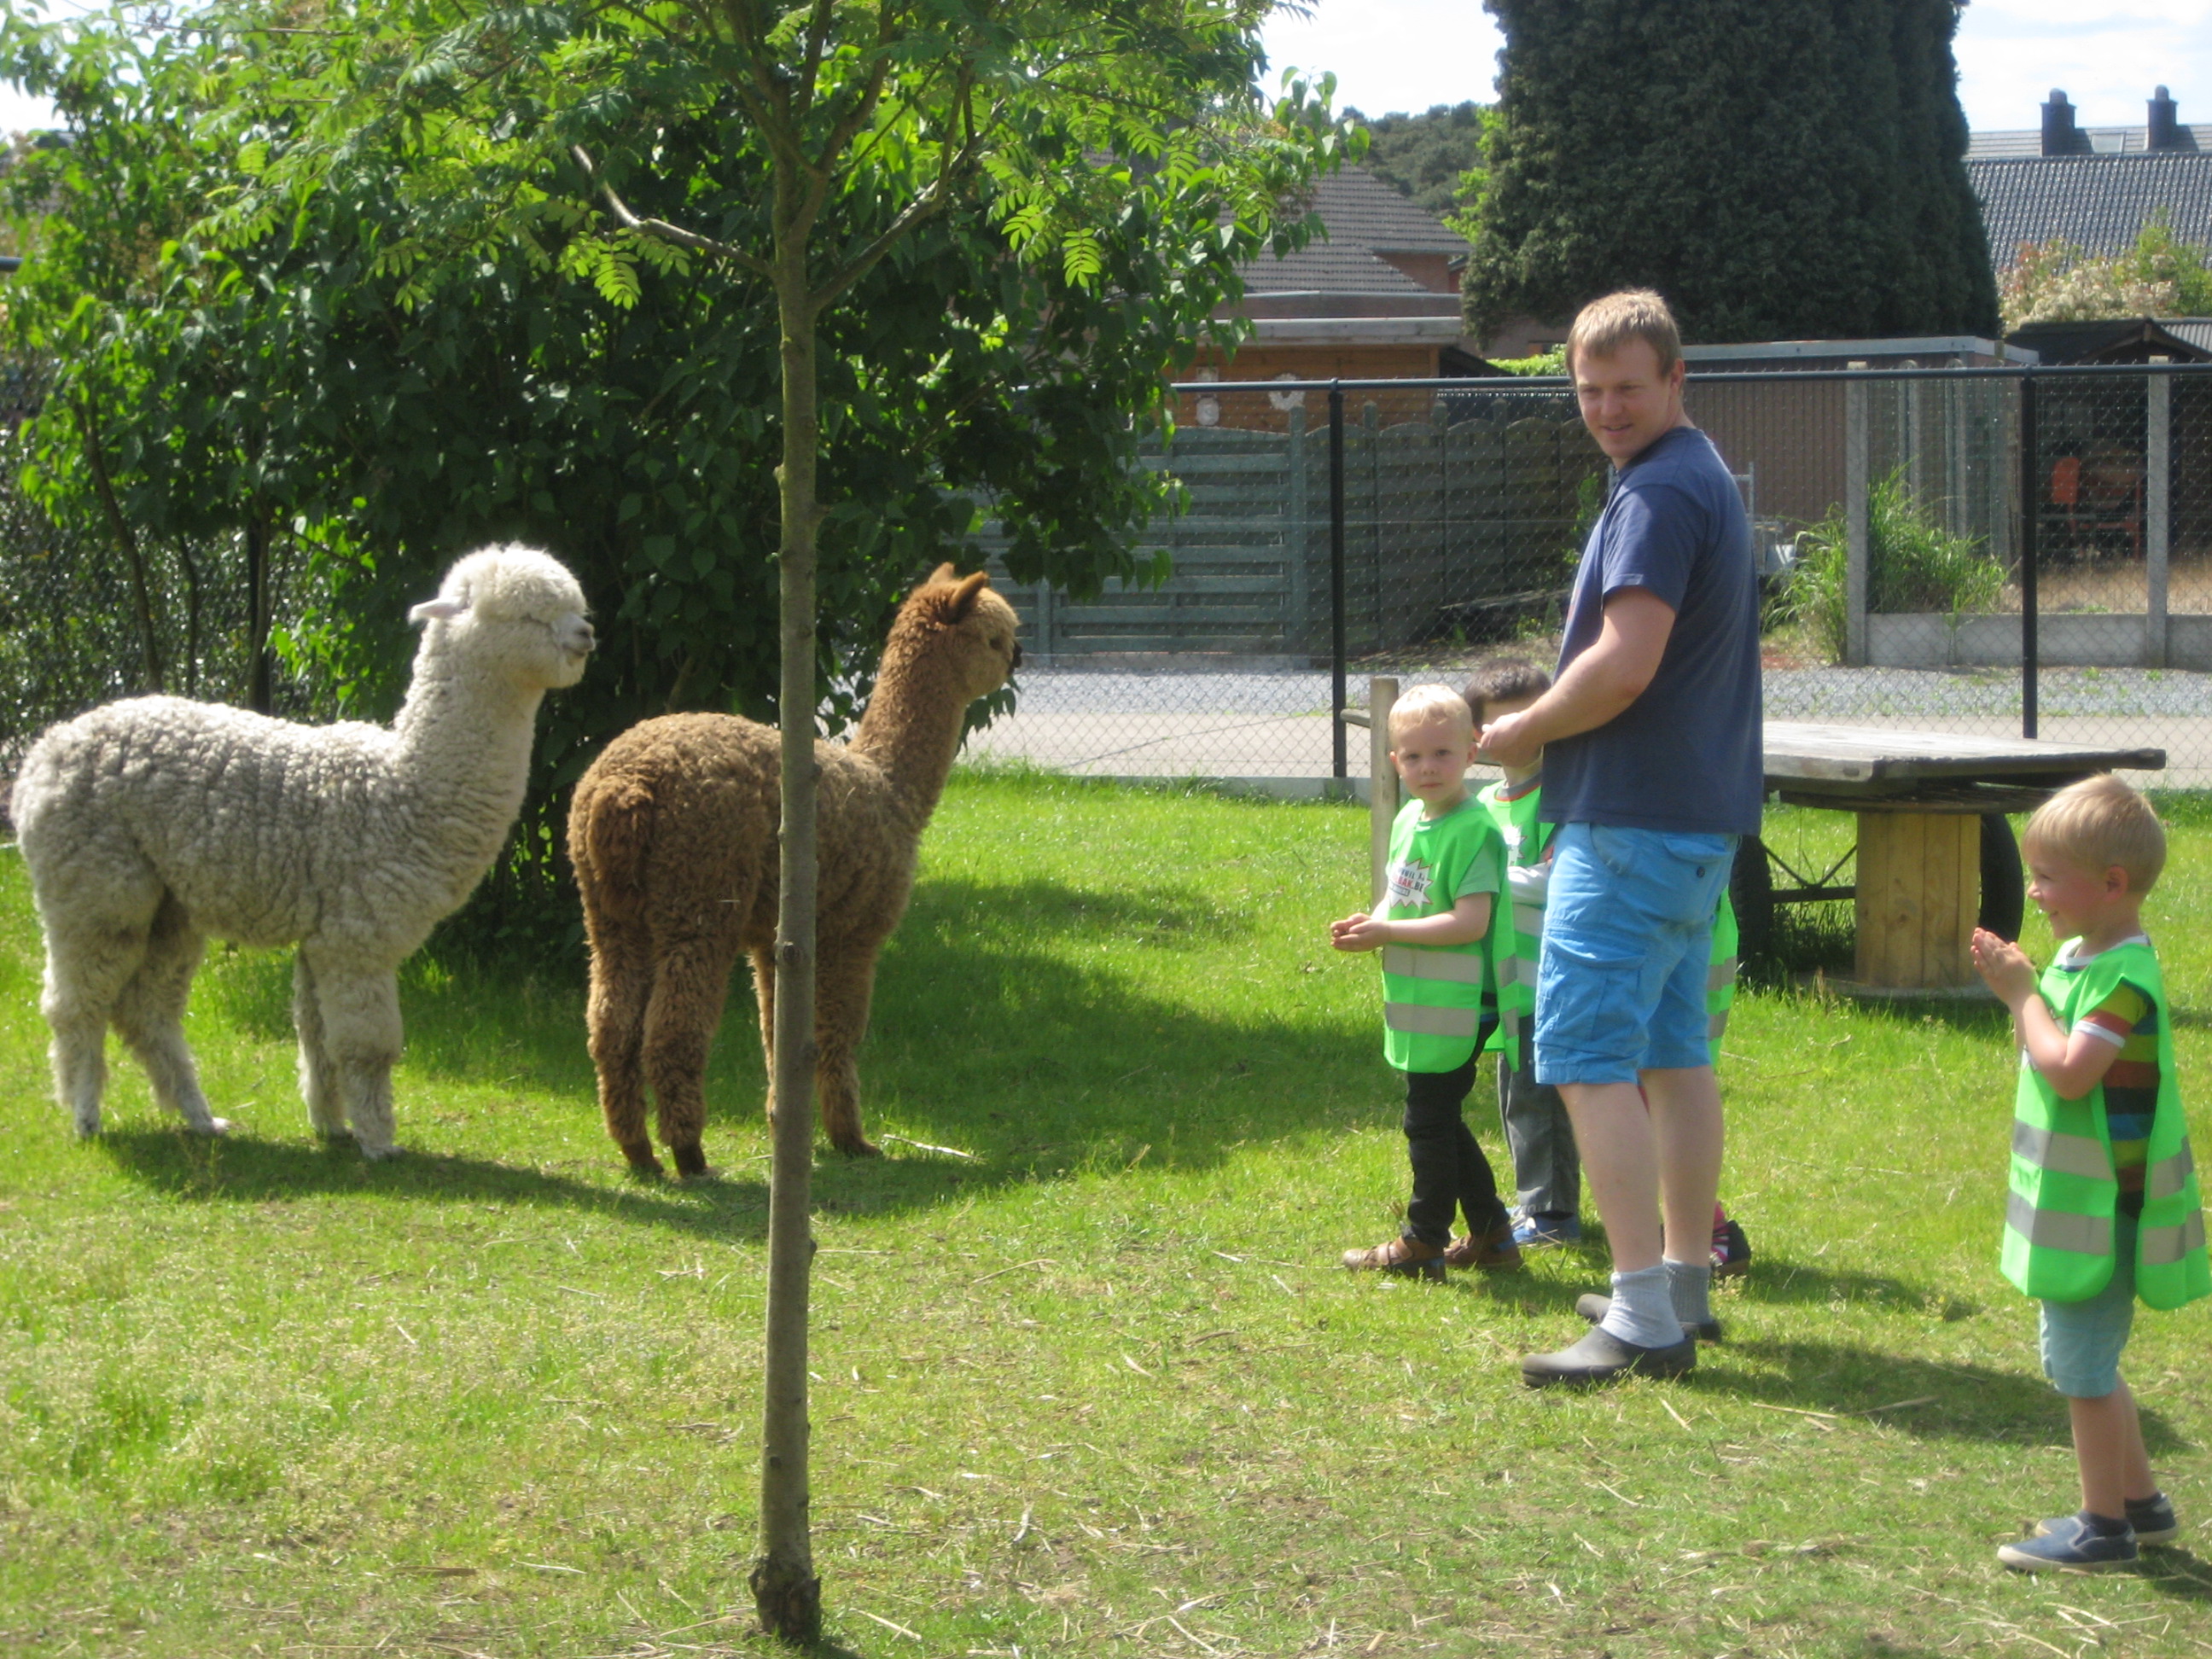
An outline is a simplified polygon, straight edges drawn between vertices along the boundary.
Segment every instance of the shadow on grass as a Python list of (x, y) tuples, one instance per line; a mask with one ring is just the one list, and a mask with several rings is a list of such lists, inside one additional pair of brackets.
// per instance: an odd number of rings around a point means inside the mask
[(2212, 1565), (2187, 1548), (2175, 1545), (2146, 1546), (2135, 1573), (2161, 1594), (2179, 1601), (2212, 1604)]
[[(980, 1190), (1125, 1167), (1138, 1159), (1187, 1169), (1216, 1166), (1237, 1146), (1397, 1121), (1399, 1086), (1379, 1057), (1379, 998), (1371, 965), (1334, 957), (1321, 937), (1287, 949), (1264, 949), (1265, 910), (1218, 901), (1197, 883), (1109, 888), (1039, 878), (987, 880), (953, 872), (925, 879), (880, 962), (870, 1035), (860, 1054), (864, 1125), (972, 1155), (962, 1160), (923, 1152), (848, 1161), (820, 1144), (813, 1193), (822, 1210), (861, 1214), (922, 1208)], [(686, 1189), (627, 1187), (618, 1152), (605, 1145), (605, 1184), (422, 1150), (373, 1170), (350, 1153), (239, 1138), (196, 1153), (179, 1137), (154, 1131), (114, 1142), (118, 1165), (142, 1182), (184, 1194), (259, 1199), (356, 1190), (609, 1208), (650, 1224), (714, 1231), (760, 1200), (764, 1162), (714, 1201)], [(403, 1138), (420, 1148), (439, 1133), (419, 1100), (425, 1079), (510, 1088), (597, 1123), (580, 988), (519, 968), (416, 961), (402, 972), (410, 1085), (398, 1103)], [(738, 968), (708, 1073), (706, 1152), (717, 1166), (761, 1151), (763, 1073), (748, 973)], [(219, 1017), (275, 1043), (289, 1041), (289, 956), (272, 954), (222, 964), (209, 1003)], [(1297, 1018), (1281, 1008), (1289, 989), (1299, 991)], [(1330, 984), (1319, 1012), (1309, 988)], [(1346, 1019), (1331, 1017), (1340, 984)]]
[[(1940, 1363), (1844, 1343), (1737, 1340), (1700, 1350), (1698, 1385), (1738, 1400), (1839, 1419), (1862, 1416), (1918, 1438), (2022, 1443), (2024, 1425), (2033, 1441), (2060, 1446), (2069, 1443), (2063, 1402), (2040, 1377), (1980, 1365)], [(2191, 1444), (2154, 1407), (2139, 1408), (2146, 1446), (2154, 1455), (2178, 1452)], [(1759, 1369), (1746, 1369), (1737, 1360), (1750, 1360)]]
[(720, 1239), (760, 1239), (766, 1232), (768, 1192), (763, 1181), (751, 1176), (677, 1186), (597, 1183), (514, 1165), (431, 1152), (405, 1152), (384, 1162), (368, 1163), (352, 1146), (289, 1144), (256, 1139), (238, 1133), (210, 1139), (168, 1128), (108, 1130), (94, 1144), (123, 1173), (148, 1188), (179, 1200), (215, 1203), (259, 1203), (323, 1195), (543, 1206), (587, 1211)]

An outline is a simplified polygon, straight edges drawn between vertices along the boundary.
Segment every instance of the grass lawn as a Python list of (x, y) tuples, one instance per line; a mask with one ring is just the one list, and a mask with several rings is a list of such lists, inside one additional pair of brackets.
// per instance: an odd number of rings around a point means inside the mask
[[(866, 1121), (890, 1156), (820, 1163), (813, 1362), (815, 1543), (835, 1650), (865, 1655), (1881, 1655), (2212, 1652), (2212, 1413), (2206, 1305), (2141, 1320), (2127, 1365), (2184, 1537), (2131, 1574), (2033, 1580), (1999, 1569), (1994, 1546), (2076, 1501), (2063, 1407), (2039, 1376), (2033, 1309), (1995, 1271), (2014, 1062), (1995, 1006), (1874, 1008), (1768, 991), (1740, 1000), (1723, 1063), (1733, 1133), (1724, 1193), (1758, 1252), (1693, 1379), (1577, 1395), (1524, 1390), (1515, 1358), (1573, 1338), (1575, 1297), (1603, 1283), (1601, 1252), (1552, 1252), (1520, 1275), (1432, 1286), (1354, 1280), (1336, 1255), (1389, 1237), (1407, 1182), (1371, 962), (1333, 957), (1322, 930), (1364, 888), (1367, 821), (1359, 810), (962, 775), (931, 830), (915, 905), (884, 959), (863, 1077)], [(105, 1137), (79, 1145), (46, 1093), (35, 923), (13, 851), (0, 855), (0, 1652), (14, 1655), (747, 1655), (775, 1650), (750, 1632), (767, 1154), (750, 1006), (740, 981), (714, 1065), (708, 1184), (636, 1185), (599, 1125), (575, 977), (414, 963), (403, 983), (410, 1049), (396, 1083), (403, 1158), (378, 1167), (313, 1145), (293, 1082), (285, 957), (217, 951), (201, 976), (191, 1030), (228, 1141), (193, 1141), (155, 1114), (140, 1072), (118, 1053)], [(2176, 799), (2174, 859), (2153, 907), (2203, 1145), (2212, 1148), (2212, 807)], [(1782, 812), (1775, 833), (1811, 846), (1843, 820)], [(1502, 1159), (1487, 1095), (1473, 1117)]]

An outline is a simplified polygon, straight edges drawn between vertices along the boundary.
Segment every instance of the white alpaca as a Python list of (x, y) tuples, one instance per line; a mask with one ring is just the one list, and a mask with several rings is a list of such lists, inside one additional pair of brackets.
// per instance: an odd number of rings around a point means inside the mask
[(594, 642), (580, 589), (568, 570), (544, 552), (510, 544), (467, 555), (410, 618), (427, 623), (405, 702), (391, 730), (359, 722), (304, 727), (228, 707), (154, 696), (106, 705), (47, 731), (27, 752), (10, 806), (46, 937), (44, 1013), (53, 1031), (51, 1054), (58, 1096), (85, 1136), (100, 1130), (106, 1028), (111, 1022), (148, 1071), (156, 1098), (204, 1134), (229, 1127), (210, 1112), (180, 1024), (207, 937), (261, 946), (297, 943), (294, 1004), (301, 1088), (315, 1131), (329, 1139), (351, 1133), (371, 1159), (394, 1151), (390, 1072), (402, 1048), (396, 969), (475, 887), (506, 838), (525, 791), (535, 713), (545, 691), (576, 683)]

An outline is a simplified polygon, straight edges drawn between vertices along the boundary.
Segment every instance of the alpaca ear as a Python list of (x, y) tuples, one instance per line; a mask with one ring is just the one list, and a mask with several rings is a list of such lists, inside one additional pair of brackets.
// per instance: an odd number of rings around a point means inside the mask
[(467, 602), (458, 599), (441, 597), (416, 605), (409, 612), (409, 622), (418, 623), (435, 620), (453, 620), (465, 615), (468, 609)]
[(947, 621), (956, 623), (964, 619), (973, 609), (978, 594), (988, 581), (988, 572), (979, 570), (962, 580), (946, 603), (945, 614)]
[(959, 580), (954, 563), (949, 561), (940, 564), (930, 575), (926, 585), (956, 582)]

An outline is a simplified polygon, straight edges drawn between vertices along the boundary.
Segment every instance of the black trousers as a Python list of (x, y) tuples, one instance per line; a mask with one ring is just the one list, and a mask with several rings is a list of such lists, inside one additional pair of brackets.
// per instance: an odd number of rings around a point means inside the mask
[(1406, 1238), (1441, 1249), (1450, 1242), (1455, 1212), (1464, 1212), (1469, 1231), (1480, 1238), (1507, 1220), (1490, 1164), (1463, 1117), (1462, 1107), (1473, 1087), (1477, 1058), (1472, 1054), (1463, 1065), (1448, 1073), (1405, 1073), (1407, 1092), (1403, 1128), (1407, 1138), (1413, 1184), (1402, 1233)]

